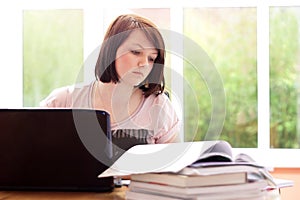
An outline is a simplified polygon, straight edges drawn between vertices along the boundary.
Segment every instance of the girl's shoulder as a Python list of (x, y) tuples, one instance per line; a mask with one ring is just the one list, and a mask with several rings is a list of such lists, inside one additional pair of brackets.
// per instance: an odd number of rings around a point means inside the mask
[(88, 105), (87, 101), (89, 98), (90, 91), (92, 87), (92, 84), (84, 85), (79, 85), (75, 84), (73, 85), (69, 85), (54, 89), (45, 99), (40, 102), (40, 106), (45, 107), (72, 107), (76, 106), (81, 107), (87, 107)]
[(64, 87), (57, 88), (53, 90), (52, 91), (47, 97), (40, 102), (40, 106), (45, 107), (68, 107), (67, 104), (68, 95), (72, 92), (73, 88), (72, 86), (62, 86)]
[(162, 105), (171, 104), (171, 102), (169, 96), (165, 93), (161, 93), (163, 94), (155, 95), (153, 94), (146, 98), (145, 97), (145, 101), (144, 104), (148, 106), (153, 106)]
[(158, 95), (154, 94), (153, 94), (146, 98), (146, 100), (156, 102), (162, 102), (168, 100), (170, 100), (168, 93), (163, 92), (163, 93)]

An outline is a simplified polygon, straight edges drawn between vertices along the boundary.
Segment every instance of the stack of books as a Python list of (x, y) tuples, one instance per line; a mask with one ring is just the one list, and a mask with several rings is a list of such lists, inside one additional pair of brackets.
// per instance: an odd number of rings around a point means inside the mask
[[(123, 154), (112, 166), (98, 176), (100, 177), (130, 175), (131, 179), (128, 190), (126, 193), (126, 199), (131, 200), (149, 199), (154, 200), (177, 200), (175, 199), (198, 200), (259, 200), (268, 199), (268, 194), (272, 191), (293, 185), (293, 181), (280, 180), (280, 185), (276, 181), (269, 173), (267, 168), (258, 164), (246, 154), (239, 154), (233, 159), (231, 145), (225, 141), (206, 141), (204, 142), (181, 143), (153, 145), (136, 145)], [(148, 152), (144, 155), (140, 152)]]
[[(245, 168), (237, 166), (222, 166), (224, 167), (217, 166), (213, 167), (200, 167), (196, 168), (192, 167), (187, 167), (177, 173), (153, 173), (135, 174), (131, 175), (131, 181), (129, 187), (129, 189), (126, 194), (126, 199), (130, 200), (141, 199), (167, 199), (171, 200), (180, 199), (218, 200), (233, 199), (240, 199), (238, 200), (247, 199), (247, 200), (254, 199), (265, 199), (268, 190), (270, 185), (269, 180), (265, 178), (255, 170), (250, 167), (245, 167)], [(252, 178), (250, 177), (254, 175), (253, 173), (258, 173)]]

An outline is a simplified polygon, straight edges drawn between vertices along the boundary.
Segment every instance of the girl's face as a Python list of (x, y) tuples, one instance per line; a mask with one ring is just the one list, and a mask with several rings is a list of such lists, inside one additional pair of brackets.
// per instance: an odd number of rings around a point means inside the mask
[(134, 30), (129, 36), (117, 50), (115, 64), (117, 73), (120, 77), (120, 81), (131, 85), (136, 86), (140, 84), (148, 76), (152, 69), (156, 58), (158, 54), (158, 52), (141, 30)]

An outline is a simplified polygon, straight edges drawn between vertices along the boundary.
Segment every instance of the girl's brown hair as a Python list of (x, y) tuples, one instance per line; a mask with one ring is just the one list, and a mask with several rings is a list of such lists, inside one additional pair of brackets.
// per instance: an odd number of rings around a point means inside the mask
[(116, 54), (117, 50), (128, 37), (132, 31), (138, 29), (142, 31), (150, 42), (154, 45), (158, 52), (157, 58), (155, 59), (153, 69), (145, 80), (138, 86), (143, 92), (146, 98), (152, 94), (156, 94), (157, 95), (162, 93), (165, 85), (164, 74), (165, 50), (165, 45), (162, 37), (155, 24), (149, 20), (140, 16), (132, 14), (128, 14), (126, 15), (121, 15), (114, 20), (110, 25), (104, 37), (103, 43), (100, 49), (100, 51), (95, 68), (95, 73), (96, 79), (101, 81), (105, 83), (112, 82), (116, 83), (119, 82), (119, 76), (116, 71), (115, 64)]

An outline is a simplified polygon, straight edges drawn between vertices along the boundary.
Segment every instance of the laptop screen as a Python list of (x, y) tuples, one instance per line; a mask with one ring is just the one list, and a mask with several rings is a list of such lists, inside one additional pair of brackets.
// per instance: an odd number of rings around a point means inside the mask
[(11, 189), (72, 190), (104, 191), (111, 190), (114, 186), (112, 177), (101, 179), (97, 178), (98, 175), (109, 167), (112, 163), (111, 158), (112, 154), (109, 114), (103, 111), (79, 109), (0, 109), (0, 189)]

